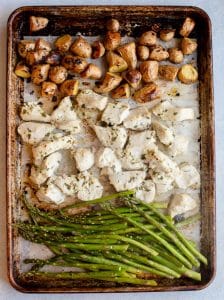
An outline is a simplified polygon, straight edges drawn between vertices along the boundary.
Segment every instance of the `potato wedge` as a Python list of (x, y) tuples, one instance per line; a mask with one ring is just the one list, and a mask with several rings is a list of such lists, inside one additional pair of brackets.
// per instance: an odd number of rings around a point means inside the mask
[(189, 84), (195, 83), (198, 79), (198, 73), (196, 69), (190, 64), (184, 64), (180, 69), (178, 73), (178, 78), (182, 83)]
[(35, 50), (45, 50), (49, 52), (51, 51), (51, 47), (50, 43), (42, 38), (40, 38), (36, 41), (35, 46)]
[(148, 32), (144, 32), (139, 39), (138, 43), (140, 44), (138, 45), (148, 46), (152, 46), (156, 44), (157, 42), (157, 36), (156, 32), (152, 31), (146, 31)]
[(171, 65), (160, 65), (159, 68), (159, 74), (162, 79), (169, 81), (174, 81), (176, 79), (179, 68), (175, 66)]
[(127, 63), (129, 68), (131, 69), (135, 69), (137, 66), (136, 46), (135, 42), (131, 42), (123, 45), (118, 48), (117, 51), (121, 56)]
[(73, 43), (70, 48), (70, 51), (74, 54), (80, 57), (85, 58), (90, 58), (92, 53), (92, 49), (91, 46), (87, 40), (81, 36), (79, 36)]
[(28, 52), (30, 51), (34, 51), (35, 49), (35, 42), (30, 40), (21, 40), (20, 42), (19, 40), (18, 47), (18, 52), (21, 57), (25, 58)]
[(62, 66), (53, 66), (50, 68), (49, 75), (49, 79), (53, 82), (57, 84), (60, 84), (66, 80), (68, 74), (66, 68), (65, 68)]
[(40, 30), (44, 28), (48, 25), (49, 20), (48, 19), (43, 17), (39, 17), (31, 16), (29, 20), (30, 30), (31, 32), (35, 32)]
[(77, 95), (78, 91), (79, 84), (78, 80), (70, 79), (72, 80), (66, 80), (61, 84), (60, 89), (61, 93), (65, 96), (73, 96)]
[(140, 71), (142, 75), (142, 79), (146, 82), (150, 82), (156, 80), (158, 76), (159, 64), (158, 62), (153, 60), (149, 60), (149, 61), (142, 62), (140, 65)]
[(91, 79), (95, 79), (97, 80), (101, 78), (102, 76), (102, 72), (101, 67), (100, 69), (97, 65), (90, 63), (87, 67), (80, 75), (82, 78), (89, 79), (87, 78)]
[(164, 49), (161, 45), (157, 45), (153, 47), (152, 46), (151, 51), (149, 57), (150, 60), (162, 61), (167, 59), (169, 56), (169, 55), (168, 51)]
[(47, 50), (39, 50), (35, 51), (31, 51), (27, 53), (26, 58), (26, 63), (31, 66), (37, 63), (44, 63), (48, 54), (49, 54), (49, 51)]
[(181, 27), (179, 33), (180, 35), (184, 37), (188, 37), (193, 30), (195, 26), (195, 22), (192, 18), (188, 17), (184, 20), (184, 22)]
[(92, 45), (92, 58), (95, 59), (102, 57), (105, 53), (105, 49), (103, 44), (99, 41), (94, 41)]
[(128, 68), (128, 64), (127, 63), (122, 57), (115, 53), (111, 51), (108, 51), (106, 57), (109, 68), (109, 72), (119, 73), (124, 71)]
[(148, 47), (146, 46), (141, 46), (141, 45), (137, 47), (137, 53), (139, 60), (143, 61), (148, 59), (149, 58), (149, 54), (150, 52)]
[(57, 85), (54, 83), (49, 81), (45, 81), (42, 83), (41, 90), (41, 96), (48, 99), (52, 99), (55, 94), (57, 90)]
[(62, 66), (63, 66), (68, 70), (72, 71), (76, 73), (80, 73), (84, 71), (86, 68), (88, 64), (88, 63), (84, 58), (76, 56), (70, 55), (72, 54), (69, 54), (65, 56), (64, 57), (62, 60)]
[(104, 46), (106, 50), (111, 51), (115, 50), (120, 44), (121, 40), (121, 36), (119, 32), (116, 32), (108, 31), (106, 34), (104, 41)]
[(111, 91), (117, 87), (120, 83), (122, 81), (122, 77), (118, 75), (113, 73), (107, 72), (102, 82), (94, 87), (94, 91), (97, 93), (107, 93)]
[(38, 64), (33, 66), (31, 76), (31, 80), (34, 84), (39, 85), (44, 81), (46, 81), (47, 80), (50, 67), (50, 65), (48, 64)]
[(71, 35), (67, 34), (64, 35), (57, 38), (54, 44), (57, 50), (61, 52), (67, 52), (69, 49), (72, 43), (72, 39)]
[(177, 30), (174, 29), (164, 29), (160, 31), (159, 35), (161, 40), (167, 42), (173, 39), (175, 35), (175, 31)]
[(140, 103), (145, 103), (151, 101), (160, 97), (159, 92), (159, 90), (158, 85), (152, 82), (151, 82), (135, 92), (133, 97), (135, 101), (139, 102)]
[(135, 89), (138, 88), (139, 85), (141, 81), (142, 77), (141, 73), (139, 72), (141, 71), (139, 71), (135, 69), (136, 70), (131, 70), (127, 71), (124, 77), (125, 80), (129, 83), (131, 87)]
[(123, 84), (114, 89), (111, 93), (111, 97), (114, 99), (123, 99), (121, 98), (125, 99), (130, 97), (130, 88), (128, 84), (126, 83), (124, 84)]
[(193, 53), (195, 50), (196, 52), (197, 46), (197, 42), (194, 40), (187, 38), (183, 38), (181, 41), (181, 49), (184, 55), (189, 55)]
[(119, 21), (117, 19), (113, 19), (113, 18), (109, 20), (108, 19), (106, 26), (108, 31), (114, 32), (118, 32), (120, 27)]
[(31, 76), (30, 70), (28, 66), (26, 66), (23, 62), (19, 62), (16, 66), (15, 70), (15, 74), (19, 77), (24, 78), (30, 78)]
[(182, 62), (184, 57), (182, 50), (179, 49), (174, 47), (175, 48), (172, 48), (168, 49), (169, 55), (169, 61), (173, 63), (178, 64)]

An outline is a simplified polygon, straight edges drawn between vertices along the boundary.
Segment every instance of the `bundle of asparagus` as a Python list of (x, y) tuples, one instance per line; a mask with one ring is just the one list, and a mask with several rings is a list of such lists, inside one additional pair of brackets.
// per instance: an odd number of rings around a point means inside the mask
[[(76, 204), (71, 207), (98, 205), (96, 209), (77, 215), (66, 214), (70, 206), (53, 213), (40, 210), (28, 202), (24, 195), (23, 200), (29, 213), (30, 221), (17, 223), (16, 226), (23, 237), (30, 241), (46, 245), (55, 254), (52, 258), (43, 260), (39, 259), (26, 259), (24, 263), (33, 263), (31, 270), (23, 274), (24, 277), (32, 277), (45, 279), (49, 278), (54, 279), (87, 280), (92, 279), (113, 282), (153, 286), (157, 285), (156, 278), (179, 278), (183, 276), (200, 281), (202, 275), (193, 269), (200, 267), (200, 262), (207, 264), (207, 259), (197, 250), (196, 246), (179, 231), (171, 218), (160, 211), (166, 207), (166, 203), (159, 203), (146, 204), (135, 198), (134, 190), (114, 194), (97, 199)], [(42, 267), (47, 265), (79, 268), (73, 271), (53, 272), (41, 271)], [(110, 200), (119, 199), (122, 206), (117, 206)], [(188, 219), (191, 223), (198, 218)], [(185, 219), (182, 224), (188, 224)], [(182, 227), (180, 222), (177, 227)]]

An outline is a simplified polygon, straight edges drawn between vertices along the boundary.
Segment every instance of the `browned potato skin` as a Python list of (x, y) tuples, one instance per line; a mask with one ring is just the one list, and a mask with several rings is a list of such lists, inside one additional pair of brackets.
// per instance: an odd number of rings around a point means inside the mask
[(133, 97), (135, 101), (139, 102), (140, 103), (145, 103), (156, 99), (160, 97), (159, 93), (159, 89), (156, 83), (151, 82), (135, 92)]
[(108, 31), (106, 34), (104, 41), (104, 46), (106, 50), (111, 51), (115, 50), (120, 44), (121, 42), (121, 36), (119, 32), (116, 32)]
[(80, 57), (85, 58), (90, 58), (92, 53), (92, 49), (91, 46), (86, 39), (85, 39), (81, 36), (79, 36), (73, 43), (70, 48), (70, 51), (74, 54)]
[(66, 80), (68, 74), (66, 69), (62, 66), (53, 66), (50, 68), (49, 75), (49, 79), (53, 82), (57, 84), (60, 84)]
[(120, 56), (112, 51), (108, 51), (106, 57), (109, 68), (109, 72), (115, 73), (119, 73), (125, 71), (128, 67), (128, 65), (126, 61)]
[(79, 75), (83, 78), (88, 79), (95, 79), (97, 80), (101, 78), (102, 76), (102, 70), (97, 66), (91, 63), (87, 66), (87, 68)]
[(52, 99), (52, 98), (55, 94), (57, 90), (57, 85), (54, 83), (49, 81), (45, 81), (42, 83), (41, 90), (41, 96), (48, 99)]
[(160, 61), (166, 60), (169, 56), (168, 50), (167, 52), (161, 45), (157, 45), (157, 46), (152, 47), (149, 57), (149, 59), (153, 60)]
[(141, 81), (142, 77), (141, 73), (139, 72), (141, 71), (139, 71), (135, 69), (136, 70), (131, 70), (127, 71), (124, 77), (125, 80), (129, 83), (132, 88), (137, 88), (139, 85)]
[(54, 44), (57, 50), (61, 52), (67, 52), (69, 49), (72, 43), (72, 39), (71, 35), (67, 34), (64, 35), (57, 38)]
[(193, 53), (195, 50), (196, 52), (197, 46), (197, 42), (192, 40), (192, 39), (187, 38), (183, 38), (181, 41), (181, 48), (184, 55), (189, 55)]
[(148, 47), (146, 46), (141, 46), (141, 45), (137, 47), (137, 53), (139, 60), (144, 61), (148, 59), (149, 58), (149, 54), (150, 52)]
[(50, 65), (48, 64), (38, 64), (33, 66), (31, 76), (31, 80), (34, 84), (39, 85), (43, 82), (47, 80), (50, 67)]
[(31, 16), (29, 20), (30, 26), (30, 30), (31, 32), (35, 32), (40, 30), (46, 27), (48, 23), (48, 19), (43, 17), (39, 17)]
[(111, 91), (117, 87), (120, 83), (122, 81), (122, 77), (116, 74), (115, 74), (108, 72), (107, 72), (103, 80), (99, 85), (94, 87), (94, 91), (97, 93), (107, 93)]
[(169, 58), (170, 62), (177, 64), (181, 63), (183, 60), (184, 56), (182, 50), (181, 50), (177, 48), (172, 48), (168, 49), (169, 54)]
[(159, 68), (159, 74), (162, 79), (169, 81), (174, 81), (176, 79), (178, 71), (179, 70), (178, 67), (171, 65), (160, 65)]
[(103, 44), (99, 41), (94, 41), (92, 45), (92, 58), (95, 59), (102, 57), (105, 53), (105, 49)]
[(86, 68), (88, 64), (88, 63), (84, 58), (76, 56), (70, 55), (72, 54), (69, 54), (65, 56), (64, 57), (62, 60), (62, 64), (66, 69), (74, 72), (79, 74), (79, 73), (83, 72)]
[(60, 53), (60, 52), (55, 51), (51, 51), (47, 56), (46, 59), (46, 63), (50, 64), (51, 65), (59, 65), (61, 62), (62, 57)]
[(152, 31), (148, 31), (144, 33), (143, 33), (139, 39), (138, 44), (139, 42), (139, 45), (147, 46), (151, 46), (155, 45), (157, 41), (157, 37), (156, 32)]
[(151, 61), (146, 61), (141, 63), (140, 66), (140, 71), (142, 75), (142, 79), (147, 83), (156, 80), (158, 76), (159, 64), (157, 61), (149, 60)]
[(31, 75), (29, 67), (26, 66), (23, 62), (19, 62), (16, 66), (15, 70), (15, 74), (19, 77), (24, 78), (30, 78)]
[(195, 21), (189, 17), (187, 17), (182, 25), (182, 26), (179, 32), (181, 36), (186, 37), (188, 37), (193, 30), (195, 26)]
[(130, 97), (130, 88), (128, 84), (126, 83), (124, 84), (123, 84), (119, 86), (111, 92), (111, 97), (114, 99), (122, 99), (120, 98), (126, 99)]
[(35, 49), (35, 43), (34, 41), (26, 40), (21, 40), (18, 44), (18, 52), (21, 57), (25, 58), (28, 52), (30, 51), (34, 51)]
[(167, 42), (173, 39), (175, 35), (175, 29), (164, 29), (160, 31), (160, 39), (163, 41)]
[(26, 58), (26, 63), (31, 66), (37, 63), (44, 62), (46, 58), (49, 53), (49, 51), (47, 50), (39, 50), (35, 51), (31, 51), (27, 53)]
[(178, 74), (178, 78), (182, 83), (189, 84), (195, 83), (198, 79), (198, 73), (196, 69), (190, 64), (185, 64), (187, 65), (183, 65), (179, 70)]
[(131, 42), (123, 45), (118, 48), (117, 51), (121, 56), (127, 63), (129, 68), (131, 69), (135, 69), (137, 66), (137, 59), (136, 50), (136, 46), (135, 42)]
[(113, 19), (113, 18), (109, 20), (108, 19), (106, 26), (108, 31), (114, 32), (118, 32), (120, 27), (119, 21), (117, 19)]
[(66, 80), (61, 84), (60, 89), (61, 93), (65, 96), (73, 96), (77, 95), (78, 91), (79, 82), (76, 80), (72, 79), (70, 80)]
[(45, 50), (49, 52), (51, 51), (51, 47), (50, 43), (43, 39), (44, 38), (40, 38), (36, 41), (35, 46), (35, 50)]

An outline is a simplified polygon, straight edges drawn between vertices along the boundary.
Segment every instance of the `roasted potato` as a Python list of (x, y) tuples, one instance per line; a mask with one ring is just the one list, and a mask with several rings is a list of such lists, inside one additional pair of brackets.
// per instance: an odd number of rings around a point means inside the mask
[(183, 23), (181, 28), (180, 29), (179, 34), (184, 37), (188, 37), (193, 30), (195, 26), (195, 21), (189, 17), (187, 17), (184, 21), (184, 23)]
[(129, 68), (131, 69), (135, 69), (137, 65), (136, 47), (136, 46), (135, 42), (129, 42), (131, 43), (127, 43), (121, 46), (117, 49), (118, 52), (121, 56), (127, 63)]
[(64, 35), (57, 38), (54, 44), (57, 50), (61, 52), (67, 52), (69, 49), (72, 43), (72, 39), (71, 35), (67, 34)]
[(175, 29), (164, 29), (160, 31), (160, 39), (163, 41), (167, 42), (173, 39), (175, 35)]
[(45, 50), (39, 50), (35, 51), (31, 51), (27, 53), (26, 58), (26, 63), (31, 66), (37, 63), (44, 63), (48, 54), (49, 54), (49, 51)]
[(120, 44), (121, 40), (121, 36), (119, 32), (116, 32), (108, 31), (106, 34), (104, 41), (104, 46), (106, 50), (112, 51), (116, 49)]
[(123, 84), (114, 89), (111, 93), (111, 97), (114, 99), (129, 98), (130, 96), (130, 88), (128, 84), (126, 83), (124, 84)]
[(151, 50), (149, 57), (150, 60), (162, 61), (167, 59), (169, 56), (169, 55), (168, 51), (164, 49), (161, 45), (159, 45), (152, 47)]
[(151, 46), (152, 46), (156, 44), (157, 40), (157, 36), (156, 32), (152, 31), (148, 31), (144, 33), (143, 33), (139, 39), (138, 43), (140, 44), (138, 45)]
[(60, 53), (61, 52), (55, 51), (51, 51), (47, 56), (45, 61), (47, 61), (45, 62), (51, 65), (59, 65), (61, 62), (62, 57)]
[(62, 60), (62, 65), (68, 70), (72, 71), (76, 73), (80, 73), (84, 71), (86, 68), (88, 64), (88, 62), (83, 58), (76, 56), (75, 56), (68, 54)]
[(89, 79), (87, 78), (92, 79), (97, 79), (97, 80), (101, 78), (102, 76), (102, 71), (98, 66), (91, 63), (87, 66), (87, 67), (80, 75), (82, 78)]
[(178, 73), (178, 79), (183, 83), (188, 84), (195, 83), (198, 79), (198, 73), (196, 69), (190, 64), (184, 64), (180, 69)]
[(139, 102), (140, 103), (145, 103), (156, 99), (160, 97), (159, 93), (159, 89), (156, 83), (151, 82), (135, 92), (133, 97), (135, 101)]
[(77, 95), (78, 91), (78, 88), (79, 84), (78, 80), (70, 79), (72, 80), (66, 80), (61, 84), (60, 89), (61, 93), (65, 96), (73, 96)]
[(178, 71), (178, 67), (171, 65), (160, 65), (159, 68), (159, 74), (162, 79), (169, 81), (174, 81), (176, 78)]
[(91, 46), (87, 40), (81, 36), (79, 36), (73, 43), (70, 48), (70, 51), (74, 54), (80, 57), (85, 58), (90, 58), (92, 53), (92, 49)]
[(159, 63), (158, 62), (153, 60), (149, 60), (149, 61), (142, 62), (140, 65), (140, 71), (142, 75), (142, 79), (146, 82), (150, 82), (156, 80), (158, 76)]
[(49, 81), (45, 81), (42, 83), (41, 90), (41, 96), (48, 99), (52, 99), (52, 98), (55, 94), (57, 90), (57, 85), (54, 83)]
[(50, 68), (49, 75), (49, 79), (53, 82), (57, 84), (60, 84), (66, 80), (68, 74), (66, 68), (65, 68), (62, 66), (53, 66)]
[(124, 71), (128, 68), (128, 64), (127, 63), (122, 57), (115, 53), (111, 51), (108, 51), (106, 57), (109, 68), (109, 72), (119, 73)]
[(147, 60), (149, 58), (149, 54), (150, 52), (148, 47), (146, 46), (138, 46), (137, 48), (137, 52), (138, 58), (142, 61)]
[(46, 27), (48, 23), (49, 20), (48, 19), (43, 17), (39, 17), (31, 16), (29, 20), (29, 24), (30, 30), (31, 32), (35, 32), (40, 30)]
[(197, 42), (194, 40), (187, 38), (183, 38), (181, 41), (181, 49), (184, 55), (188, 55), (192, 54), (195, 50), (196, 52), (197, 46)]
[(131, 70), (127, 71), (124, 77), (125, 80), (129, 83), (132, 88), (137, 88), (139, 85), (141, 81), (142, 77), (141, 73), (138, 70), (134, 69), (136, 70)]
[(50, 65), (48, 64), (38, 64), (33, 66), (31, 76), (31, 80), (34, 84), (39, 85), (43, 82), (47, 80), (50, 67)]
[(181, 50), (177, 48), (170, 48), (169, 50), (168, 48), (169, 58), (170, 62), (178, 64), (182, 62), (184, 57), (182, 50)]
[(50, 43), (43, 39), (44, 38), (40, 38), (36, 41), (35, 46), (35, 50), (45, 50), (49, 52), (51, 51), (51, 47)]
[(105, 49), (103, 44), (99, 41), (94, 41), (92, 45), (92, 58), (95, 59), (102, 57), (105, 53)]
[(94, 87), (94, 91), (97, 93), (107, 93), (111, 91), (117, 87), (120, 83), (122, 81), (122, 77), (116, 74), (115, 74), (108, 72), (107, 72), (102, 82)]
[(117, 19), (113, 19), (113, 18), (109, 20), (108, 19), (106, 26), (108, 31), (114, 32), (118, 32), (120, 27), (119, 21)]
[(21, 57), (25, 58), (28, 52), (30, 51), (34, 51), (35, 49), (35, 43), (34, 41), (26, 40), (21, 40), (18, 44), (18, 52)]
[(30, 78), (31, 75), (29, 67), (24, 64), (23, 62), (19, 62), (16, 66), (15, 70), (15, 74), (19, 77), (24, 78)]

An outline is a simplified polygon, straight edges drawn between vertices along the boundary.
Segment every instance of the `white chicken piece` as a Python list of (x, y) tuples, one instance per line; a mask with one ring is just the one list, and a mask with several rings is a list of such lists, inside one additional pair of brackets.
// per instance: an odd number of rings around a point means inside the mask
[(99, 150), (96, 155), (96, 163), (97, 167), (102, 168), (112, 168), (115, 173), (117, 172), (121, 172), (121, 164), (117, 157), (116, 156), (113, 150), (107, 147)]
[(192, 120), (195, 118), (194, 111), (192, 108), (186, 108), (176, 107), (172, 105), (169, 101), (164, 101), (155, 106), (152, 110), (154, 115), (155, 115), (161, 118), (162, 120), (167, 121), (179, 122), (187, 120)]
[(122, 169), (129, 170), (141, 170), (145, 168), (146, 166), (143, 162), (142, 160), (139, 156), (139, 152), (137, 151), (136, 155), (134, 152), (135, 149), (128, 151), (126, 149), (123, 151), (117, 151), (116, 153), (120, 161), (122, 168)]
[(104, 111), (102, 115), (101, 120), (111, 125), (120, 125), (123, 121), (129, 114), (130, 106), (126, 103), (118, 102), (116, 103), (109, 103)]
[(123, 122), (124, 127), (133, 130), (145, 130), (149, 128), (151, 123), (151, 113), (148, 108), (144, 107), (138, 107), (134, 109), (133, 109), (130, 111), (128, 116)]
[(177, 215), (185, 213), (192, 210), (196, 208), (197, 206), (196, 200), (187, 194), (177, 194), (173, 196), (170, 202), (168, 207), (168, 211), (170, 215), (172, 218), (176, 216)]
[(179, 188), (185, 189), (190, 187), (196, 189), (200, 187), (200, 175), (196, 168), (194, 166), (187, 163), (184, 163), (179, 166), (180, 172), (179, 177), (178, 175), (175, 179), (176, 184), (178, 187)]
[(136, 198), (137, 198), (146, 203), (149, 203), (153, 201), (155, 197), (155, 185), (152, 180), (145, 180), (140, 187), (136, 189)]
[(103, 146), (112, 148), (112, 149), (116, 151), (116, 150), (123, 149), (124, 146), (127, 140), (127, 138), (128, 136), (126, 131), (125, 128), (117, 126), (111, 127), (107, 127), (95, 126), (93, 127), (97, 136), (97, 137), (102, 144)]
[(124, 171), (122, 172), (117, 173), (113, 172), (109, 173), (109, 178), (110, 182), (114, 187), (116, 190), (117, 191), (123, 191), (137, 188), (141, 186), (146, 176), (146, 172), (144, 171)]
[(81, 108), (83, 106), (86, 108), (93, 109), (97, 109), (101, 111), (105, 109), (106, 106), (108, 101), (108, 97), (107, 96), (103, 96), (96, 93), (90, 89), (87, 89), (80, 91), (81, 92), (77, 95), (76, 100)]
[(39, 143), (44, 137), (52, 132), (55, 128), (55, 126), (50, 124), (43, 123), (29, 122), (24, 122), (20, 124), (17, 130), (21, 137), (24, 142), (32, 145), (35, 144)]
[(176, 135), (172, 143), (168, 146), (167, 151), (168, 149), (168, 154), (174, 157), (181, 154), (185, 153), (187, 151), (189, 143), (189, 140), (185, 137), (181, 135)]
[(65, 196), (59, 188), (53, 183), (48, 183), (47, 186), (44, 186), (39, 189), (36, 194), (37, 198), (41, 201), (51, 203), (57, 204), (57, 205), (65, 201)]
[(156, 191), (157, 195), (168, 192), (174, 188), (173, 184), (174, 178), (167, 173), (163, 172), (157, 172), (154, 170), (149, 170), (149, 173), (152, 180), (155, 184), (156, 186)]
[(79, 184), (76, 175), (65, 175), (65, 174), (61, 176), (56, 176), (54, 179), (54, 184), (67, 196), (75, 196), (79, 188)]
[(79, 133), (81, 129), (81, 125), (80, 127), (81, 122), (73, 108), (72, 102), (70, 97), (66, 97), (61, 100), (61, 101), (58, 107), (52, 112), (51, 116), (51, 120), (54, 125), (59, 129), (74, 133)]
[(37, 185), (40, 185), (46, 181), (49, 177), (53, 176), (53, 175), (59, 166), (59, 165), (61, 161), (62, 157), (61, 153), (57, 152), (51, 154), (43, 160), (42, 164), (38, 167), (36, 166), (32, 166), (31, 171), (30, 180)]
[(56, 138), (48, 141), (43, 141), (36, 146), (33, 146), (32, 150), (34, 162), (35, 165), (39, 166), (44, 158), (54, 152), (58, 151), (62, 149), (72, 149), (76, 143), (76, 139), (75, 137), (71, 135), (66, 135), (68, 136), (58, 137), (54, 137)]
[(27, 121), (45, 122), (49, 122), (51, 121), (51, 117), (45, 112), (37, 102), (28, 102), (24, 103), (21, 109), (20, 115), (22, 120)]
[(77, 177), (78, 183), (78, 191), (77, 196), (80, 200), (84, 201), (93, 200), (101, 197), (103, 193), (103, 187), (98, 179), (88, 172), (86, 170), (85, 172), (79, 173)]
[(174, 139), (174, 134), (172, 130), (166, 126), (160, 123), (161, 122), (154, 121), (152, 124), (153, 128), (156, 132), (156, 134), (160, 142), (165, 145), (171, 145), (173, 143)]
[(77, 148), (77, 149), (72, 151), (72, 154), (75, 160), (77, 169), (82, 172), (87, 170), (91, 168), (94, 164), (94, 156), (93, 151), (89, 148)]

